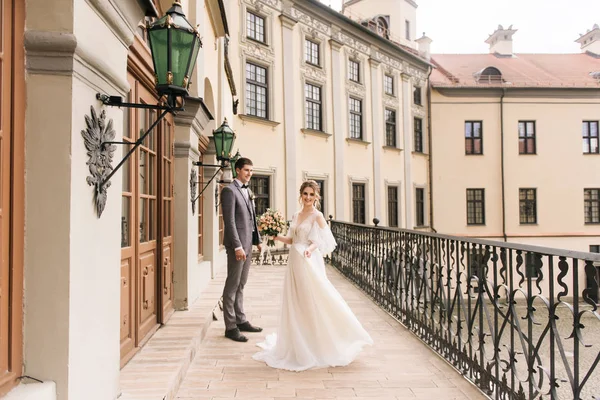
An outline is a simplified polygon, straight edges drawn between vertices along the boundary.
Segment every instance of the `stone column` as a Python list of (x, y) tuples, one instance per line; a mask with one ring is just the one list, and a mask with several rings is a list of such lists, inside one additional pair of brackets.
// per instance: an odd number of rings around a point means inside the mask
[[(198, 139), (211, 118), (201, 106), (202, 99), (188, 98), (185, 104), (185, 111), (179, 112), (174, 119), (175, 127), (174, 204), (174, 277), (174, 307), (178, 310), (186, 309), (197, 298), (202, 281), (210, 278), (210, 269), (200, 270), (198, 263), (198, 200), (195, 204), (195, 212), (192, 212), (190, 179), (192, 170), (199, 170), (192, 163), (199, 160)], [(196, 196), (202, 188), (198, 186)], [(200, 177), (196, 177), (197, 182)]]
[(412, 129), (413, 125), (411, 110), (411, 101), (412, 103), (411, 91), (410, 76), (402, 73), (402, 115), (403, 121), (404, 173), (405, 205), (404, 209), (406, 214), (403, 220), (405, 224), (405, 229), (414, 229), (414, 223), (413, 185), (411, 164), (413, 148), (413, 133)]
[[(73, 399), (99, 400), (114, 399), (119, 395), (121, 263), (122, 168), (111, 178), (105, 207), (100, 217), (94, 201), (94, 188), (85, 180), (92, 175), (87, 163), (90, 159), (82, 134), (85, 130), (98, 131), (88, 127), (85, 117), (93, 119), (91, 106), (106, 128), (111, 120), (116, 142), (123, 139), (123, 109), (103, 106), (95, 97), (98, 92), (124, 97), (129, 90), (127, 79), (127, 63), (128, 49), (133, 42), (134, 28), (144, 16), (140, 3), (134, 0), (118, 2), (48, 0), (44, 2), (27, 2), (25, 39), (26, 59), (26, 173), (25, 204), (26, 216), (25, 251), (24, 374), (43, 380), (56, 381), (58, 400)], [(116, 146), (113, 167), (122, 159), (124, 146)]]
[(281, 14), (280, 18), (282, 25), (283, 49), (283, 74), (284, 96), (284, 120), (285, 142), (285, 165), (286, 169), (285, 173), (286, 185), (286, 216), (289, 221), (296, 210), (295, 203), (297, 196), (298, 184), (297, 161), (297, 136), (299, 131), (295, 118), (297, 95), (295, 91), (295, 87), (297, 79), (297, 61), (294, 50), (294, 30), (297, 20), (286, 14)]
[(330, 43), (332, 51), (332, 71), (336, 72), (332, 74), (333, 114), (333, 123), (334, 155), (335, 159), (334, 166), (335, 198), (335, 210), (332, 214), (336, 220), (346, 221), (345, 199), (346, 183), (344, 169), (344, 159), (346, 131), (344, 120), (346, 105), (344, 82), (345, 76), (343, 71), (345, 71), (342, 52), (343, 43), (331, 38)]
[(384, 116), (381, 105), (382, 100), (381, 87), (381, 83), (379, 71), (380, 62), (370, 58), (369, 63), (371, 67), (371, 77), (372, 123), (373, 174), (374, 186), (374, 216), (382, 221), (386, 221), (382, 212), (382, 185), (381, 166), (382, 138), (384, 134), (383, 122)]

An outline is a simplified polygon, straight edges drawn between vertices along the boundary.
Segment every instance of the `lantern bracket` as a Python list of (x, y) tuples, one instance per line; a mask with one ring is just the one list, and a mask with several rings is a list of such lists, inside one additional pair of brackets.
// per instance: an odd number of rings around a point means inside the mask
[(167, 96), (167, 101), (165, 105), (154, 105), (148, 104), (123, 102), (122, 96), (110, 96), (105, 94), (97, 93), (96, 98), (101, 101), (104, 105), (120, 107), (159, 110), (163, 111), (148, 129), (145, 133), (140, 136), (135, 142), (128, 142), (104, 141), (100, 143), (100, 150), (104, 150), (107, 145), (119, 144), (126, 145), (133, 145), (124, 157), (117, 165), (104, 179), (100, 180), (96, 183), (96, 192), (101, 193), (103, 188), (110, 179), (121, 167), (134, 152), (143, 142), (145, 139), (165, 116), (168, 112), (174, 114), (178, 111), (183, 111), (183, 97), (181, 106), (177, 107), (177, 97), (172, 95)]
[(210, 179), (205, 185), (197, 196), (195, 196), (195, 189), (196, 185), (201, 182), (196, 182), (193, 175), (190, 176), (190, 186), (193, 188), (190, 199), (192, 204), (192, 209), (194, 209), (196, 201), (198, 200), (209, 186), (210, 184), (215, 178), (220, 171), (228, 166), (225, 162), (229, 160), (223, 160), (222, 163), (217, 165), (213, 164), (205, 164), (200, 161), (191, 163), (195, 166), (208, 167), (217, 168), (215, 172)]

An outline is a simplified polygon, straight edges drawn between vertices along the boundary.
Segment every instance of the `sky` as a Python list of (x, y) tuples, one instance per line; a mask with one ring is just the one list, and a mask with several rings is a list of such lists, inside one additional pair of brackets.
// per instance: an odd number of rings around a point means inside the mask
[[(600, 0), (454, 0), (417, 0), (417, 38), (424, 32), (433, 40), (431, 47), (431, 53), (487, 53), (490, 47), (484, 42), (492, 32), (501, 24), (505, 28), (511, 25), (518, 30), (513, 37), (513, 52), (518, 53), (580, 53), (580, 44), (573, 42), (596, 23), (600, 25)], [(320, 0), (340, 12), (342, 0)], [(393, 34), (401, 35), (403, 31), (392, 27)]]

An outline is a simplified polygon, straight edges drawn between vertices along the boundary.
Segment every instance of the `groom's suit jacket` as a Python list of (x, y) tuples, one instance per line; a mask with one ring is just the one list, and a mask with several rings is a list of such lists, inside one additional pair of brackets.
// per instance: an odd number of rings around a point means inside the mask
[(258, 232), (254, 203), (250, 196), (246, 199), (237, 181), (234, 181), (224, 188), (221, 194), (221, 201), (224, 224), (224, 236), (223, 243), (225, 247), (233, 249), (242, 248), (246, 251), (254, 244), (256, 245), (260, 243), (260, 236)]

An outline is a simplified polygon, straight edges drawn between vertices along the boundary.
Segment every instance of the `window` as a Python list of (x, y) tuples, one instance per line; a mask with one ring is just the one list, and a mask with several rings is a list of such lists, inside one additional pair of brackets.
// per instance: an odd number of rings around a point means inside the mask
[(253, 40), (255, 40), (260, 42), (265, 43), (265, 19), (251, 12), (247, 12), (247, 17), (246, 21), (247, 27), (247, 37)]
[(525, 189), (519, 189), (519, 202), (520, 220), (520, 224), (537, 224), (537, 208), (536, 189), (527, 188)]
[(595, 188), (593, 189), (584, 189), (584, 206), (585, 224), (596, 224), (600, 223), (600, 189)]
[(360, 82), (360, 65), (358, 61), (353, 60), (349, 60), (348, 67), (348, 79), (355, 82)]
[(599, 121), (584, 121), (582, 126), (583, 148), (583, 154), (600, 154), (599, 145)]
[(482, 155), (482, 121), (465, 121), (465, 154), (470, 155)]
[(411, 31), (410, 22), (409, 20), (405, 20), (405, 34), (406, 40), (411, 40), (411, 36), (410, 31)]
[(361, 183), (353, 183), (352, 186), (353, 217), (353, 223), (366, 224), (366, 217), (365, 210), (366, 212), (365, 197), (365, 184)]
[(388, 75), (384, 75), (384, 92), (389, 95), (394, 95), (394, 80), (392, 76)]
[(485, 202), (484, 189), (467, 189), (467, 225), (485, 225)]
[(307, 83), (305, 86), (306, 128), (309, 129), (320, 131), (322, 130), (322, 112), (321, 91), (321, 87), (317, 86)]
[(253, 175), (253, 176), (249, 183), (249, 188), (254, 196), (255, 198), (256, 215), (257, 217), (263, 214), (270, 206), (270, 176), (262, 175)]
[(416, 226), (425, 226), (425, 197), (423, 188), (416, 188), (416, 210), (415, 208), (416, 216)]
[(314, 181), (318, 184), (319, 188), (319, 192), (321, 197), (320, 202), (321, 208), (320, 206), (320, 211), (322, 212), (326, 219), (327, 219), (326, 209), (325, 205), (326, 197), (326, 193), (325, 180), (314, 179), (316, 180)]
[(536, 142), (535, 121), (519, 121), (518, 130), (519, 128), (519, 154), (536, 154)]
[(421, 87), (419, 87), (415, 86), (413, 90), (413, 101), (415, 105), (422, 105), (422, 91)]
[(396, 147), (396, 136), (397, 138), (396, 129), (396, 110), (385, 109), (385, 114), (386, 132), (385, 145), (391, 147)]
[(423, 146), (422, 125), (422, 119), (418, 118), (414, 118), (414, 151), (419, 153), (423, 153)]
[(349, 100), (350, 134), (350, 138), (362, 140), (363, 139), (362, 130), (362, 100), (350, 97)]
[(398, 186), (388, 186), (388, 227), (399, 227), (398, 208)]
[(590, 245), (589, 248), (589, 252), (596, 253), (600, 253), (600, 245)]
[(310, 40), (306, 39), (305, 42), (305, 62), (318, 66), (320, 65), (320, 53), (319, 44)]
[(247, 114), (266, 119), (268, 116), (268, 99), (267, 94), (268, 90), (267, 77), (267, 69), (263, 67), (250, 63), (246, 63), (246, 110)]

